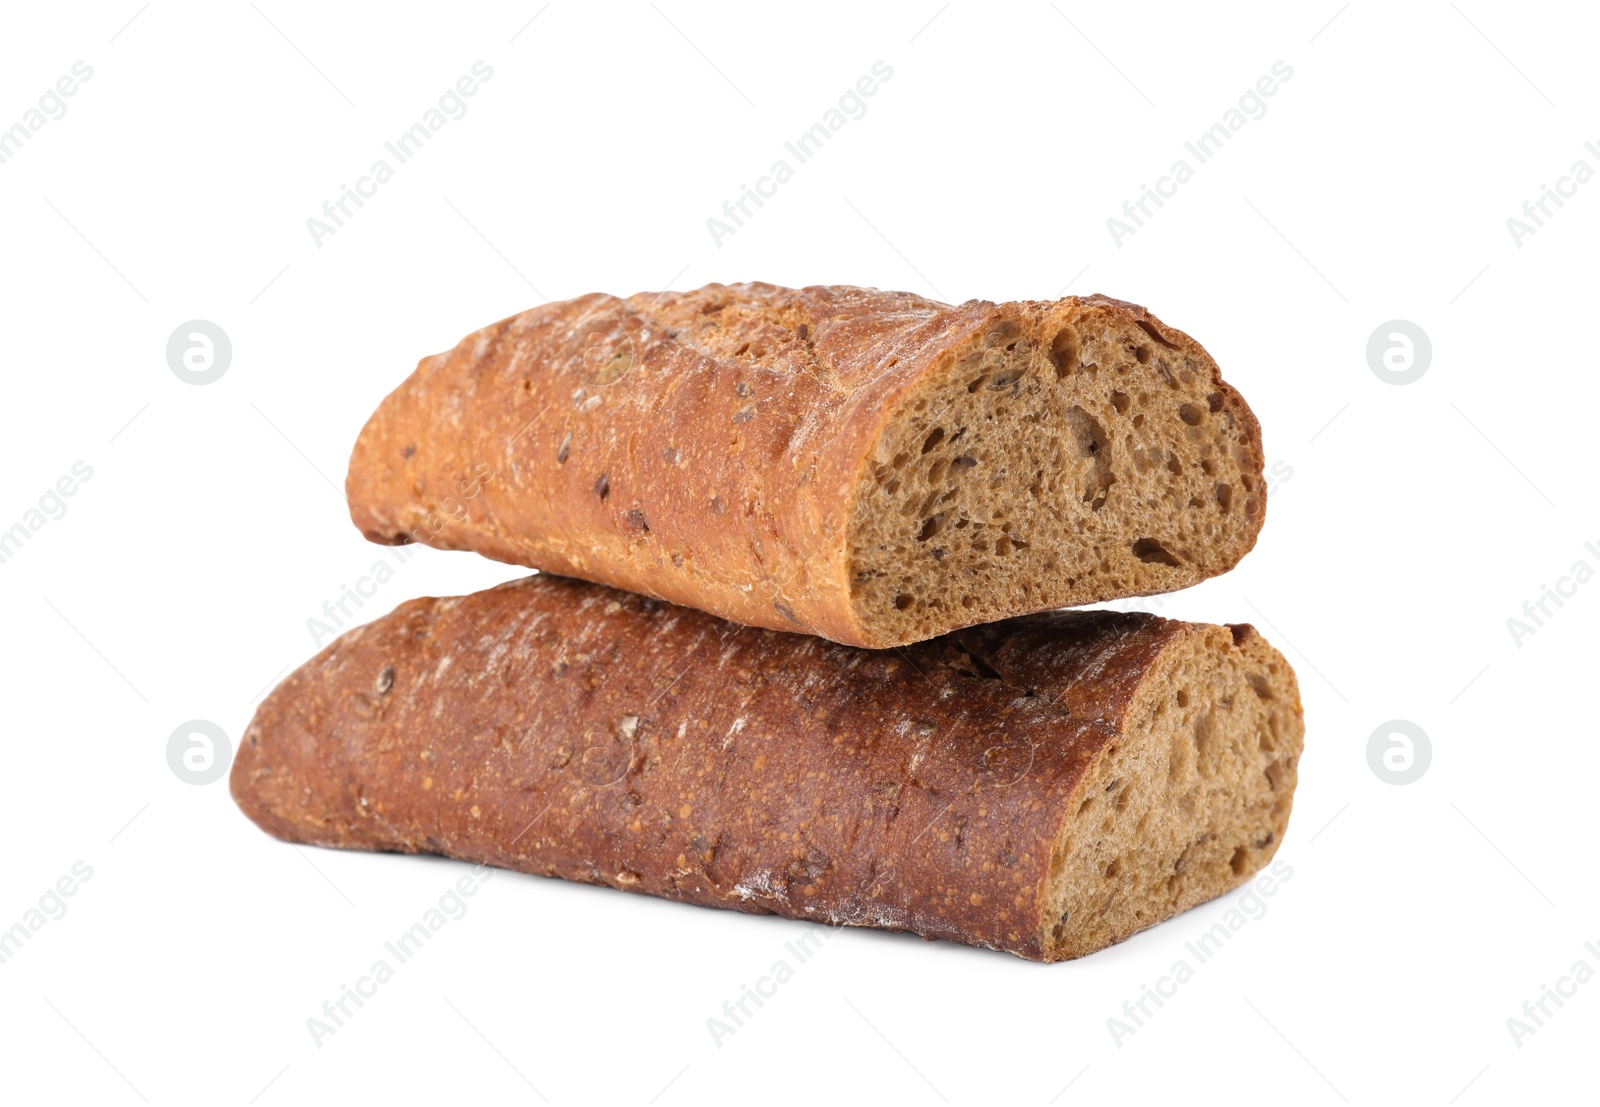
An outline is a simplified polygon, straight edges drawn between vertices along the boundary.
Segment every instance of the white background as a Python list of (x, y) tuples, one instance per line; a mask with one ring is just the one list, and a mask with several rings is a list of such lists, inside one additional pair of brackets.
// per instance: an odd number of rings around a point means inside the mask
[[(94, 75), (0, 170), (0, 287), (6, 351), (0, 530), (17, 522), (80, 459), (94, 474), (0, 571), (6, 709), (0, 928), (17, 921), (80, 859), (94, 874), (0, 971), (0, 1096), (26, 1103), (700, 1102), (1503, 1102), (1572, 1098), (1591, 1087), (1600, 981), (1588, 983), (1519, 1047), (1506, 1023), (1600, 940), (1594, 813), (1598, 583), (1589, 582), (1519, 645), (1506, 623), (1596, 545), (1594, 301), (1600, 182), (1588, 182), (1519, 246), (1505, 223), (1600, 140), (1592, 14), (1525, 4), (1057, 5), (538, 5), (418, 7), (125, 1), (99, 6), (9, 5), (0, 28), (0, 127), (16, 122), (80, 58)], [(420, 357), (545, 298), (740, 280), (877, 285), (953, 301), (1105, 293), (1142, 303), (1204, 342), (1258, 413), (1279, 476), (1258, 548), (1229, 576), (1143, 607), (1180, 618), (1254, 622), (1298, 666), (1309, 728), (1292, 828), (1280, 852), (1294, 877), (1138, 1031), (1115, 1042), (1107, 1024), (1241, 896), (1236, 893), (1082, 961), (1046, 967), (990, 952), (867, 931), (840, 932), (738, 1032), (715, 1045), (706, 1024), (807, 928), (501, 872), (336, 1035), (314, 1045), (306, 1023), (469, 868), (440, 860), (295, 849), (266, 837), (235, 810), (224, 783), (184, 784), (166, 765), (167, 737), (186, 719), (214, 720), (237, 742), (261, 693), (315, 650), (306, 621), (385, 554), (350, 527), (337, 487), (363, 419)], [(494, 75), (425, 149), (319, 248), (305, 225), (480, 58)], [(719, 248), (705, 224), (881, 58), (894, 74), (814, 160)], [(364, 619), (415, 595), (464, 593), (519, 574), (480, 558), (422, 550), (369, 603)], [(167, 368), (167, 336), (196, 317), (224, 327), (235, 352), (222, 380), (196, 388)], [(1381, 382), (1366, 362), (1368, 336), (1397, 317), (1426, 329), (1434, 357), (1416, 384)], [(1420, 782), (1395, 787), (1368, 768), (1368, 736), (1396, 717), (1428, 733), (1433, 760)], [(1184, 149), (1280, 59), (1294, 76), (1202, 167)], [(1196, 173), (1137, 233), (1115, 244), (1105, 221), (1182, 157)]]

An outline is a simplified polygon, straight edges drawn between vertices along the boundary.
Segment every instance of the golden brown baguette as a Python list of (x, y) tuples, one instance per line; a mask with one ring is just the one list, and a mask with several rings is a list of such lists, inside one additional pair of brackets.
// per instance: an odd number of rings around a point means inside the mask
[(346, 485), (353, 521), (374, 542), (418, 541), (630, 589), (751, 625), (813, 633), (843, 643), (882, 648), (1013, 615), (1181, 588), (1230, 569), (1253, 545), (1266, 509), (1258, 422), (1200, 345), (1136, 306), (1107, 298), (951, 306), (903, 293), (833, 286), (799, 290), (750, 283), (626, 299), (597, 294), (533, 309), (466, 337), (452, 352), (427, 358), (369, 419), (354, 448)]
[(336, 848), (426, 852), (707, 905), (830, 923), (906, 930), (1051, 961), (1090, 953), (1241, 884), (1274, 856), (1288, 823), (1304, 729), (1296, 680), (1286, 660), (1250, 628), (1187, 624), (1139, 614), (1061, 612), (998, 623), (894, 651), (874, 652), (723, 622), (701, 612), (569, 579), (540, 575), (462, 598), (416, 600), (340, 638), (282, 682), (261, 704), (232, 767), (232, 792), (241, 809), (271, 835)]

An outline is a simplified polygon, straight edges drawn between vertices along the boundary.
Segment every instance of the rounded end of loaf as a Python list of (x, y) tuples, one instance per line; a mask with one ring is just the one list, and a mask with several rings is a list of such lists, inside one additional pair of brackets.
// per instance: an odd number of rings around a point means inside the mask
[(1265, 516), (1266, 490), (1260, 423), (1202, 346), (1134, 304), (1098, 297), (997, 305), (892, 407), (856, 484), (847, 570), (858, 644), (880, 648), (922, 640), (953, 629), (1049, 609), (1177, 590), (1229, 570), (1254, 546)]
[(1304, 737), (1303, 709), (1295, 675), (1287, 660), (1249, 625), (1224, 627), (1189, 624), (1169, 645), (1141, 682), (1128, 707), (1122, 736), (1104, 750), (1070, 795), (1043, 894), (1042, 960), (1057, 961), (1092, 953), (1240, 886), (1271, 862), (1287, 831)]

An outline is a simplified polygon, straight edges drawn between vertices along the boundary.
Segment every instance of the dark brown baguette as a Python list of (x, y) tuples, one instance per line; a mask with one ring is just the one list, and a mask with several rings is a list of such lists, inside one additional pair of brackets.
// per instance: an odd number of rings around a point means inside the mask
[(1099, 296), (1044, 302), (942, 304), (905, 293), (836, 286), (792, 290), (765, 284), (712, 285), (694, 292), (620, 298), (597, 294), (533, 309), (468, 336), (451, 352), (428, 358), (373, 414), (355, 445), (345, 486), (355, 524), (374, 542), (424, 542), (658, 596), (745, 624), (812, 633), (843, 643), (883, 649), (1008, 616), (1182, 588), (1230, 569), (1254, 544), (1266, 507), (1257, 419), (1201, 346), (1135, 305)]
[(874, 652), (723, 622), (703, 613), (569, 579), (539, 575), (466, 597), (416, 600), (340, 638), (282, 682), (258, 708), (231, 771), (234, 800), (262, 829), (287, 840), (340, 848), (427, 852), (708, 905), (833, 923), (906, 930), (1052, 961), (1090, 953), (1241, 884), (1273, 857), (1287, 828), (1304, 728), (1296, 680), (1286, 660), (1249, 627), (1187, 624), (1141, 614), (1059, 612), (990, 625), (894, 651)]

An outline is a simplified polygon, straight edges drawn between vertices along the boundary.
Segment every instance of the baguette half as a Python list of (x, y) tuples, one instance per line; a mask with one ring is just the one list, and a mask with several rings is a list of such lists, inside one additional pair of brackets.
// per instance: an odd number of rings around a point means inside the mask
[(696, 611), (574, 580), (540, 575), (460, 598), (415, 600), (341, 637), (278, 685), (257, 710), (232, 768), (231, 793), (246, 815), (279, 839), (331, 847), (436, 854), (704, 905), (829, 923), (903, 930), (1052, 961), (1088, 954), (1240, 885), (1274, 856), (1288, 824), (1303, 736), (1302, 708), (1291, 666), (1249, 626), (1222, 627), (1110, 612), (1059, 612), (990, 625), (893, 651), (872, 652), (725, 622)]
[(1260, 425), (1201, 345), (1134, 305), (1103, 297), (953, 307), (909, 294), (839, 286), (787, 289), (765, 284), (711, 285), (694, 292), (626, 298), (596, 294), (533, 309), (466, 337), (452, 352), (427, 358), (369, 419), (353, 450), (346, 486), (353, 522), (373, 541), (474, 550), (494, 559), (622, 587), (751, 625), (816, 634), (843, 643), (881, 649), (1024, 613), (1177, 590), (1232, 568), (1253, 545), (1265, 515)]

